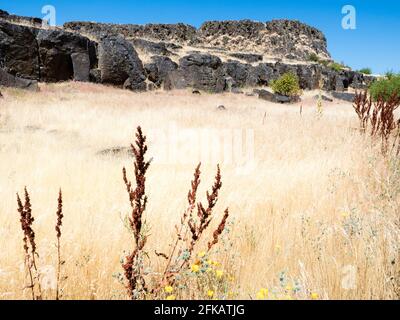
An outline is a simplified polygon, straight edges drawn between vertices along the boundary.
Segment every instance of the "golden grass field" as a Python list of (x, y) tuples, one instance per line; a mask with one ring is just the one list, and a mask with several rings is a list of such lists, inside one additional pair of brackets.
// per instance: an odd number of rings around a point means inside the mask
[[(267, 288), (271, 299), (291, 298), (300, 299), (399, 299), (399, 236), (400, 182), (397, 163), (381, 155), (379, 145), (372, 144), (370, 137), (359, 134), (357, 118), (350, 103), (324, 101), (322, 118), (316, 116), (315, 92), (306, 93), (302, 103), (291, 105), (275, 105), (253, 97), (230, 94), (211, 94), (193, 95), (188, 91), (135, 93), (93, 84), (65, 83), (41, 86), (41, 92), (35, 93), (3, 88), (0, 105), (0, 299), (29, 299), (22, 243), (22, 235), (16, 201), (16, 192), (22, 193), (24, 186), (28, 187), (31, 197), (45, 299), (53, 297), (54, 268), (56, 264), (55, 227), (58, 188), (62, 187), (64, 198), (64, 222), (62, 228), (62, 254), (64, 258), (62, 292), (62, 299), (126, 299), (125, 287), (112, 275), (122, 272), (120, 260), (132, 247), (132, 240), (123, 223), (123, 217), (131, 212), (121, 171), (125, 165), (132, 179), (132, 159), (126, 154), (101, 154), (102, 150), (118, 147), (128, 147), (134, 139), (135, 128), (140, 124), (149, 141), (149, 157), (153, 157), (147, 183), (149, 201), (146, 213), (151, 235), (146, 246), (154, 269), (161, 269), (162, 260), (154, 256), (154, 250), (167, 252), (174, 235), (174, 229), (186, 205), (186, 199), (195, 166), (202, 160), (201, 196), (211, 186), (217, 163), (221, 164), (223, 184), (213, 227), (219, 222), (226, 206), (230, 209), (229, 233), (225, 244), (220, 243), (212, 258), (234, 275), (231, 281), (232, 298), (254, 299), (261, 288)], [(244, 143), (235, 142), (233, 147), (246, 149), (248, 137), (254, 144), (252, 162), (226, 158), (221, 150), (227, 145), (221, 137), (242, 133)], [(170, 151), (175, 134), (168, 134), (171, 130), (178, 133), (177, 147)], [(207, 298), (206, 292), (199, 292), (191, 297)], [(210, 139), (200, 142), (199, 138), (208, 135)], [(216, 110), (221, 103), (227, 110)], [(168, 133), (162, 138), (160, 132)]]

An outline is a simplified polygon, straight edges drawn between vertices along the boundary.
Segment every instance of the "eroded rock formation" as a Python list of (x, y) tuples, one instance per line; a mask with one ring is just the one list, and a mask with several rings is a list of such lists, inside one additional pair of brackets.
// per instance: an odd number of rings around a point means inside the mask
[(342, 91), (349, 87), (359, 88), (364, 87), (375, 78), (349, 70), (336, 71), (325, 65), (308, 61), (311, 53), (321, 59), (330, 60), (325, 37), (319, 30), (297, 21), (285, 20), (274, 20), (266, 23), (247, 20), (235, 21), (207, 21), (198, 29), (186, 24), (150, 24), (144, 25), (124, 24), (120, 25), (88, 22), (71, 22), (57, 28), (42, 27), (40, 19), (14, 16), (0, 10), (0, 67), (2, 71), (2, 85), (14, 85), (25, 86), (19, 80), (50, 82), (73, 80), (110, 84), (137, 91), (156, 88), (175, 89), (190, 88), (212, 92), (232, 91), (238, 93), (242, 92), (242, 88), (268, 86), (274, 80), (286, 72), (292, 72), (298, 75), (302, 89), (317, 89), (322, 81), (325, 90)]

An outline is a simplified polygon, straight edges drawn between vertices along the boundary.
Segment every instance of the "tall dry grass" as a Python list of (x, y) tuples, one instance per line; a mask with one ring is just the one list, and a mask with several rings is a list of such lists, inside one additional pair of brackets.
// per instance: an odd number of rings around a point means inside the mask
[[(62, 267), (63, 279), (59, 293), (63, 299), (109, 299), (126, 298), (126, 290), (120, 282), (121, 261), (128, 253), (132, 237), (124, 226), (124, 218), (130, 211), (120, 170), (131, 163), (130, 155), (124, 153), (104, 154), (105, 149), (129, 146), (136, 126), (141, 125), (149, 140), (148, 157), (154, 158), (146, 180), (149, 201), (146, 210), (146, 222), (149, 227), (147, 246), (168, 253), (175, 234), (174, 229), (187, 205), (184, 196), (193, 174), (193, 167), (202, 159), (204, 182), (199, 188), (199, 194), (205, 194), (206, 186), (211, 185), (216, 163), (220, 163), (225, 179), (215, 210), (221, 213), (227, 205), (230, 209), (229, 233), (211, 257), (233, 274), (232, 289), (234, 298), (255, 298), (261, 288), (268, 288), (270, 298), (302, 298), (317, 297), (323, 299), (397, 299), (399, 294), (399, 164), (393, 159), (382, 157), (379, 147), (357, 131), (358, 120), (350, 103), (324, 103), (323, 118), (315, 117), (316, 103), (311, 94), (301, 104), (286, 106), (269, 104), (256, 98), (230, 94), (193, 96), (186, 92), (134, 93), (96, 85), (67, 83), (43, 86), (40, 94), (8, 89), (2, 90), (4, 97), (0, 103), (0, 299), (30, 298), (30, 291), (24, 288), (29, 281), (25, 276), (21, 229), (14, 194), (28, 184), (35, 218), (34, 227), (39, 258), (43, 299), (53, 297), (56, 289), (57, 269), (57, 239), (54, 233), (55, 196), (60, 185), (63, 189), (63, 256), (68, 257)], [(220, 158), (218, 153), (210, 152), (198, 159), (204, 145), (186, 139), (178, 142), (179, 147), (168, 163), (157, 156), (165, 151), (167, 140), (160, 140), (155, 129), (169, 130), (171, 125), (180, 132), (191, 128), (206, 129), (217, 134), (222, 130), (253, 129), (256, 166), (247, 168), (245, 163), (240, 166)], [(153, 269), (162, 271), (163, 257), (153, 257)], [(227, 107), (225, 111), (215, 110), (220, 103)], [(207, 240), (198, 247), (207, 250)], [(196, 297), (207, 297), (207, 293), (199, 292)], [(220, 221), (213, 221), (213, 231)]]

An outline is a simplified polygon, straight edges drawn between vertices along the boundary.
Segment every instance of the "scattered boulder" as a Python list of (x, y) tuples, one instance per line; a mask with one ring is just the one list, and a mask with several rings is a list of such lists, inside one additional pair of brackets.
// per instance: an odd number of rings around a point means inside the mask
[[(329, 97), (325, 95), (321, 95), (321, 99), (324, 101), (330, 102), (334, 102), (332, 101), (334, 100)], [(316, 100), (320, 99), (319, 98), (319, 95), (315, 95), (314, 98)]]
[(260, 89), (255, 91), (255, 93), (258, 93), (259, 98), (270, 102), (283, 104), (286, 103), (293, 103), (298, 102), (300, 101), (300, 97), (296, 96), (285, 96), (280, 94), (274, 93), (268, 91), (263, 89)]
[(222, 110), (226, 110), (226, 107), (223, 105), (219, 105), (217, 108), (217, 110), (224, 111)]
[(340, 92), (334, 91), (330, 93), (332, 94), (332, 96), (337, 99), (346, 101), (350, 102), (354, 102), (355, 97), (355, 93), (345, 92)]
[(192, 94), (198, 95), (202, 95), (201, 94), (199, 90), (192, 90)]
[(262, 89), (260, 90), (255, 90), (254, 92), (259, 95), (258, 96), (260, 99), (272, 102), (275, 102), (275, 95), (267, 90)]
[(131, 43), (119, 36), (112, 36), (103, 38), (99, 45), (98, 49), (99, 59), (98, 63), (101, 74), (101, 82), (115, 85), (119, 85), (132, 90), (145, 90), (146, 86), (145, 81), (146, 78), (144, 69), (141, 61)]
[(37, 91), (39, 90), (38, 83), (36, 80), (26, 79), (21, 78), (8, 73), (4, 70), (0, 68), (0, 84), (1, 86), (18, 88), (25, 89), (33, 91)]

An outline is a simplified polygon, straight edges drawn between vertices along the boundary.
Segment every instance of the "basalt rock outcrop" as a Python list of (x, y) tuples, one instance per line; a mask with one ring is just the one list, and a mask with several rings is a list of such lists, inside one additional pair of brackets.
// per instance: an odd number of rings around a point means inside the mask
[(308, 61), (311, 54), (325, 60), (330, 60), (326, 39), (321, 31), (297, 21), (287, 20), (275, 20), (265, 23), (248, 20), (234, 21), (207, 21), (198, 29), (186, 24), (149, 24), (145, 25), (127, 24), (111, 24), (88, 22), (70, 22), (61, 27), (53, 28), (42, 26), (41, 19), (14, 16), (0, 10), (0, 68), (2, 72), (2, 85), (25, 86), (29, 87), (41, 82), (54, 82), (70, 80), (95, 82), (109, 84), (136, 91), (158, 88), (164, 88), (168, 90), (188, 88), (210, 92), (218, 92), (229, 91), (242, 94), (244, 88), (254, 88), (266, 86), (286, 72), (291, 72), (297, 75), (302, 89), (317, 89), (321, 82), (325, 90), (344, 91), (349, 87), (362, 88), (369, 84), (375, 78), (349, 70), (336, 71), (324, 65)]
[(0, 68), (7, 73), (18, 78), (46, 82), (53, 82), (70, 80), (85, 81), (89, 81), (90, 69), (97, 67), (97, 61), (96, 44), (87, 38), (80, 35), (55, 29), (54, 30), (44, 29), (7, 22), (0, 20)]
[(144, 71), (143, 65), (131, 43), (120, 36), (109, 36), (103, 38), (100, 42), (98, 48), (98, 68), (100, 71), (101, 83), (114, 84), (132, 90), (145, 90), (146, 86), (145, 82), (146, 78)]

